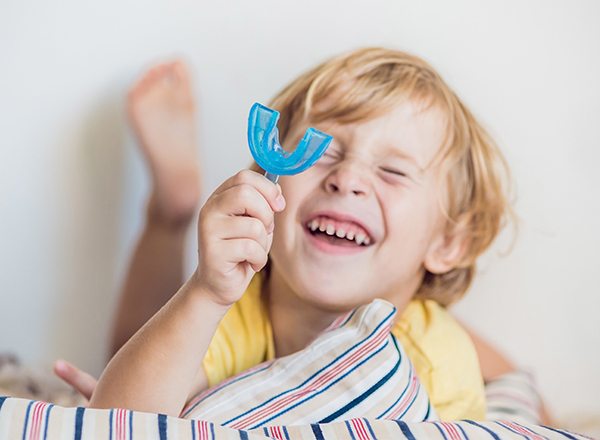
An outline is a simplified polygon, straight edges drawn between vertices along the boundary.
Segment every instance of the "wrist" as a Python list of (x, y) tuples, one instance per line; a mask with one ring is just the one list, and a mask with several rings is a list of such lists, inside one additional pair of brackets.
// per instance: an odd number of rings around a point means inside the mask
[(187, 295), (194, 297), (199, 301), (212, 308), (217, 312), (226, 313), (233, 304), (229, 302), (224, 302), (220, 296), (216, 294), (213, 288), (211, 288), (210, 284), (205, 281), (197, 268), (184, 285), (184, 289), (187, 293)]

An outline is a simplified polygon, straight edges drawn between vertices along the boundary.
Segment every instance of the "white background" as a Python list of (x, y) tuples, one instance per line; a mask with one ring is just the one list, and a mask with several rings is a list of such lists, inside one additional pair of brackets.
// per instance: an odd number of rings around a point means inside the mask
[(598, 285), (600, 234), (600, 2), (593, 1), (410, 1), (388, 0), (354, 1), (199, 1), (67, 0), (59, 2), (0, 0), (0, 351), (14, 351), (28, 363), (46, 365), (61, 355), (98, 374), (102, 370), (108, 324), (130, 250), (140, 226), (148, 182), (143, 163), (124, 121), (123, 96), (135, 77), (154, 62), (179, 56), (191, 62), (200, 109), (199, 120), (206, 192), (213, 189), (222, 179), (250, 163), (245, 138), (245, 117), (252, 101), (265, 101), (300, 72), (328, 56), (360, 46), (385, 45), (414, 52), (432, 63), (489, 129), (504, 150), (515, 177), (520, 230), (515, 247), (507, 257), (501, 255), (511, 241), (506, 233), (482, 262), (480, 277), (456, 312), (525, 367), (534, 369), (551, 410), (559, 416), (600, 414), (600, 289)]

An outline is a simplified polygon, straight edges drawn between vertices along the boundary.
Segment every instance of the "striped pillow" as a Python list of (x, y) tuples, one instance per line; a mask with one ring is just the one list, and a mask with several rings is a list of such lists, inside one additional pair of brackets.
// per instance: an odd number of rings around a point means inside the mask
[(291, 355), (266, 362), (229, 379), (193, 398), (182, 412), (184, 418), (209, 420), (234, 429), (253, 429), (269, 425), (321, 423), (333, 422), (358, 417), (374, 419), (389, 419), (413, 422), (437, 419), (436, 415), (408, 357), (391, 332), (396, 310), (389, 302), (376, 300), (369, 304), (358, 308), (337, 320), (305, 349)]

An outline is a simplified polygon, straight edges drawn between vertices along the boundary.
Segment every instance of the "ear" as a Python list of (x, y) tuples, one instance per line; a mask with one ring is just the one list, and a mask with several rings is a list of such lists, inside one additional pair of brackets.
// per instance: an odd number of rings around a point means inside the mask
[(469, 242), (469, 238), (466, 229), (463, 225), (457, 224), (441, 229), (431, 242), (426, 254), (424, 262), (424, 266), (426, 270), (434, 274), (440, 274), (448, 272), (456, 267), (467, 251)]

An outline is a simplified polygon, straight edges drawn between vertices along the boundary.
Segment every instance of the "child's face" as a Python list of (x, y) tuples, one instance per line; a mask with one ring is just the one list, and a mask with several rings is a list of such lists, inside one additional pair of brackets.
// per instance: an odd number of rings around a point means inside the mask
[[(348, 309), (377, 297), (387, 299), (400, 306), (410, 299), (420, 285), (425, 268), (435, 264), (436, 250), (442, 241), (445, 219), (439, 205), (439, 185), (437, 169), (429, 165), (441, 147), (445, 131), (445, 121), (441, 113), (434, 108), (422, 111), (416, 103), (405, 102), (383, 115), (369, 121), (342, 125), (336, 123), (322, 124), (316, 127), (334, 136), (334, 140), (323, 158), (314, 166), (300, 175), (280, 178), (280, 183), (287, 202), (286, 209), (277, 216), (271, 253), (272, 269), (271, 276), (279, 279), (278, 285), (284, 286), (302, 300), (324, 309), (335, 310)], [(300, 138), (306, 126), (295, 128), (288, 137), (290, 147)]]

